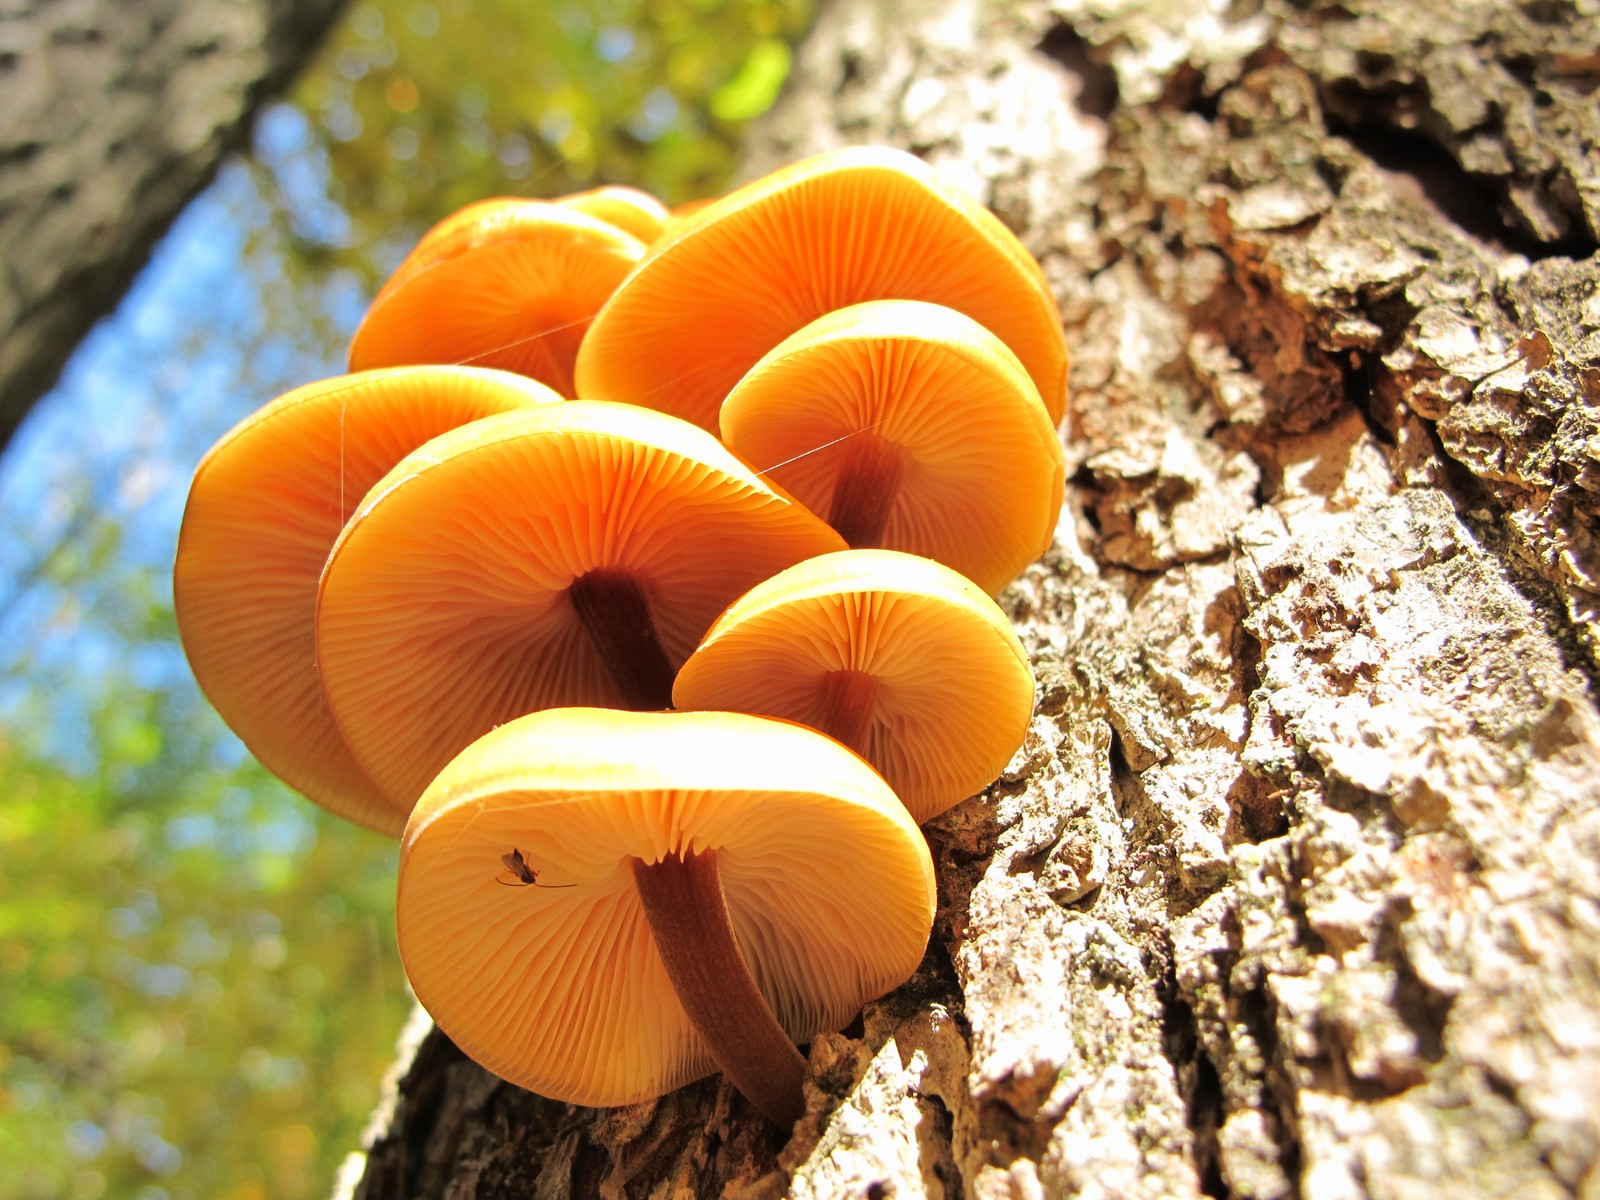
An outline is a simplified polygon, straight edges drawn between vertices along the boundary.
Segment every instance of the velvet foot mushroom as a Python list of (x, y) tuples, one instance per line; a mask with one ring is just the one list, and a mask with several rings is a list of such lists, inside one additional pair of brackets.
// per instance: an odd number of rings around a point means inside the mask
[(327, 708), (317, 672), (314, 639), (317, 584), (326, 559), (344, 523), (372, 485), (406, 455), (436, 435), (484, 416), (563, 401), (542, 384), (509, 373), (458, 367), (407, 367), (339, 377), (297, 388), (262, 408), (223, 437), (196, 469), (182, 524), (174, 569), (174, 600), (180, 636), (198, 683), (222, 717), (267, 768), (318, 804), (360, 824), (392, 834), (401, 832), (408, 810), (390, 802), (353, 759)]
[(645, 252), (645, 243), (614, 225), (571, 206), (535, 200), (495, 199), (468, 206), (428, 231), (379, 292), (352, 340), (348, 359), (351, 370), (411, 363), (461, 363), (509, 370), (537, 379), (566, 396), (574, 396), (573, 373), (577, 350), (592, 317)]
[(855, 147), (804, 160), (731, 193), (679, 224), (674, 223), (600, 310), (579, 352), (575, 376), (580, 394), (655, 407), (715, 431), (720, 402), (749, 368), (783, 339), (831, 310), (874, 299), (922, 300), (957, 309), (989, 329), (1017, 355), (1035, 383), (1053, 423), (1060, 420), (1065, 407), (1067, 355), (1058, 310), (1039, 266), (997, 218), (909, 154), (881, 148)]
[(628, 233), (648, 246), (661, 235), (670, 215), (665, 205), (649, 194), (632, 187), (609, 185), (558, 198), (555, 203), (604, 221)]
[(798, 499), (827, 520), (853, 548), (893, 548), (938, 560), (966, 575), (994, 596), (1050, 546), (1064, 496), (1064, 452), (1053, 424), (1020, 360), (993, 334), (959, 311), (917, 301), (888, 300), (863, 303), (829, 313), (783, 341), (751, 368), (725, 400), (720, 411), (721, 439)]
[[(864, 1004), (909, 978), (926, 950), (935, 902), (933, 869), (924, 839), (884, 782), (852, 753), (809, 729), (746, 715), (561, 709), (531, 715), (493, 730), (447, 765), (417, 805), (402, 842), (397, 915), (399, 945), (407, 973), (421, 1003), (460, 1048), (492, 1072), (532, 1091), (569, 1103), (604, 1106), (646, 1101), (719, 1069), (767, 1116), (786, 1131), (803, 1112), (800, 1043), (845, 1025)], [(509, 855), (526, 868), (513, 878), (503, 865)]]
[(852, 550), (809, 559), (756, 586), (721, 616), (677, 675), (672, 696), (677, 709), (738, 711), (792, 720), (824, 732), (854, 750), (881, 773), (919, 824), (930, 819), (993, 782), (1022, 742), (1032, 713), (1034, 689), (1030, 663), (1005, 614), (990, 598), (956, 572), (926, 559), (890, 551)]
[(672, 237), (685, 228), (702, 212), (717, 202), (720, 197), (712, 196), (684, 202), (674, 207), (670, 210), (660, 236), (665, 237)]
[(669, 706), (672, 676), (722, 610), (757, 582), (805, 558), (844, 547), (837, 535), (815, 516), (765, 483), (707, 433), (658, 412), (596, 401), (575, 401), (494, 420), (429, 444), (373, 488), (332, 552), (320, 586), (317, 644), (322, 679), (333, 715), (358, 760), (394, 802), (408, 808), (447, 761), (494, 725), (543, 708), (585, 705), (647, 709)]

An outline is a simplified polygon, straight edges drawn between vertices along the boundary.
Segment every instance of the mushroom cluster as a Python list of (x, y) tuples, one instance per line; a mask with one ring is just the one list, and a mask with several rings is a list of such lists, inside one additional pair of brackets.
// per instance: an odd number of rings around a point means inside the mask
[(430, 230), (381, 290), (350, 346), (350, 375), (291, 391), (227, 434), (196, 470), (174, 572), (179, 631), (202, 689), (263, 763), (320, 805), (402, 839), (397, 919), (401, 955), (418, 998), (463, 1050), (502, 1077), (568, 1103), (639, 1102), (718, 1069), (781, 1127), (801, 1115), (802, 1045), (909, 977), (924, 953), (935, 907), (931, 857), (917, 825), (986, 786), (1020, 744), (1033, 707), (1032, 671), (994, 596), (1050, 543), (1062, 501), (1066, 353), (1058, 314), (1039, 267), (996, 218), (908, 154), (860, 147), (808, 159), (691, 212), (672, 213), (643, 193), (612, 187), (554, 201), (499, 199), (475, 203)]

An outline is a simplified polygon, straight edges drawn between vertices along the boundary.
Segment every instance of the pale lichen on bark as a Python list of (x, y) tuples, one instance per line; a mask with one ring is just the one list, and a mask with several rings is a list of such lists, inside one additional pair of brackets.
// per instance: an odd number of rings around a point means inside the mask
[(912, 148), (995, 208), (1040, 259), (1061, 303), (1074, 355), (1066, 441), (1073, 484), (1055, 548), (1003, 597), (1037, 665), (1040, 703), (1026, 743), (998, 783), (929, 827), (941, 888), (933, 946), (918, 977), (812, 1048), (809, 1113), (784, 1146), (714, 1080), (637, 1109), (584, 1114), (494, 1085), (441, 1044), (401, 1082), (399, 1115), (376, 1134), (360, 1194), (497, 1195), (956, 1196), (1600, 1196), (1600, 724), (1595, 711), (1600, 554), (1593, 497), (1600, 484), (1600, 273), (1595, 261), (1600, 10), (1591, 2), (1225, 3), (1220, 0), (838, 3), (826, 10), (752, 152), (750, 173), (831, 145), (873, 141)]

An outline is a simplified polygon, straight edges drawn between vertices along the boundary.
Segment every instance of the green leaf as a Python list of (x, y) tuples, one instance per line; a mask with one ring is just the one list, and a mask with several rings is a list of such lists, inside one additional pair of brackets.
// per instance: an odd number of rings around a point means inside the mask
[(734, 76), (711, 94), (710, 103), (711, 113), (720, 120), (731, 122), (746, 121), (766, 111), (774, 103), (791, 69), (792, 54), (787, 44), (775, 38), (769, 38), (756, 43)]

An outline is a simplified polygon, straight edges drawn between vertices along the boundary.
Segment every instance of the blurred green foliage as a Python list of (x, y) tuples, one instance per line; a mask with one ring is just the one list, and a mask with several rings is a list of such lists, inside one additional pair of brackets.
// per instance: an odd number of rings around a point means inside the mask
[(13, 618), (20, 596), (50, 597), (44, 620), (4, 676), (29, 683), (8, 706), (0, 756), (0, 1196), (59, 1200), (104, 1196), (295, 1197), (325, 1195), (332, 1163), (356, 1144), (408, 1003), (392, 934), (394, 845), (311, 809), (246, 757), (194, 691), (180, 657), (164, 580), (135, 549), (144, 472), (132, 466), (108, 488), (94, 487), (70, 503), (75, 519), (0, 613)]
[(0, 1198), (68, 1200), (326, 1196), (341, 1158), (356, 1146), (409, 1003), (392, 937), (395, 845), (329, 817), (292, 795), (252, 761), (197, 694), (175, 641), (167, 573), (186, 481), (204, 447), (273, 392), (335, 370), (366, 297), (425, 226), (465, 202), (494, 194), (555, 195), (607, 182), (641, 185), (673, 203), (721, 191), (736, 163), (740, 124), (773, 102), (810, 12), (810, 0), (360, 0), (287, 103), (266, 114), (251, 161), (226, 172), (180, 231), (183, 311), (201, 317), (155, 318), (137, 293), (102, 337), (114, 347), (39, 410), (42, 433), (0, 463), (0, 1113)]
[(105, 768), (89, 779), (10, 751), (0, 762), (0, 852), (8, 866), (0, 906), (0, 966), (7, 992), (0, 1014), (1, 1191), (10, 1196), (60, 1198), (157, 1194), (220, 1197), (316, 1196), (327, 1193), (331, 1168), (358, 1140), (407, 1003), (391, 931), (394, 848), (330, 818), (283, 819), (289, 799), (251, 763), (228, 769), (201, 763), (185, 778), (161, 780), (184, 755), (164, 743), (160, 713), (118, 713), (96, 730)]
[(298, 98), (320, 132), (332, 180), (331, 196), (351, 222), (329, 251), (336, 261), (365, 273), (374, 265), (368, 248), (402, 231), (408, 244), (423, 227), (475, 199), (496, 195), (556, 196), (604, 183), (632, 183), (674, 204), (720, 192), (736, 164), (741, 124), (770, 106), (788, 73), (791, 47), (810, 19), (811, 0), (392, 0), (361, 0), (303, 84)]

